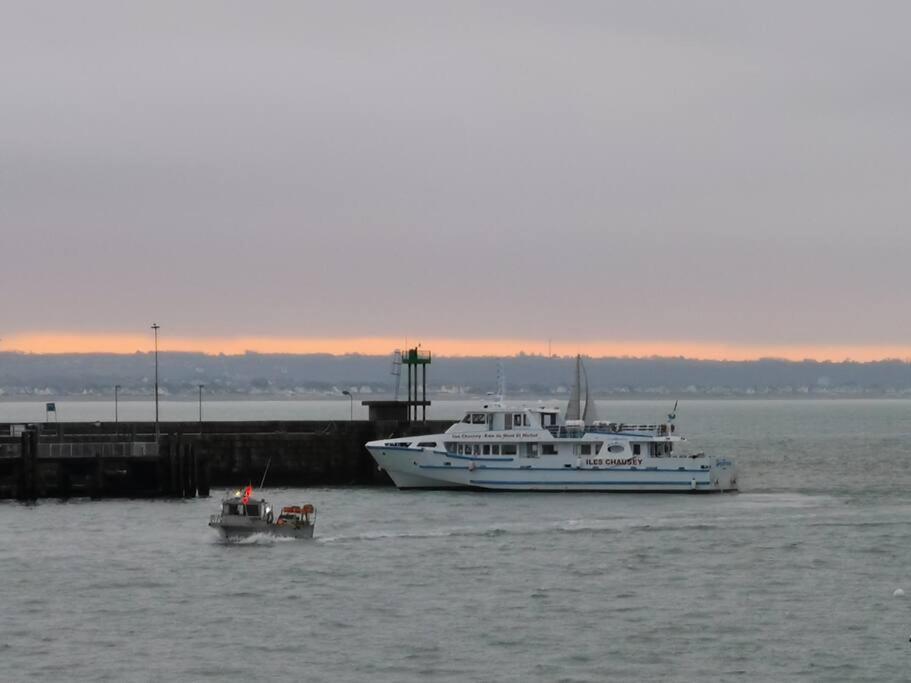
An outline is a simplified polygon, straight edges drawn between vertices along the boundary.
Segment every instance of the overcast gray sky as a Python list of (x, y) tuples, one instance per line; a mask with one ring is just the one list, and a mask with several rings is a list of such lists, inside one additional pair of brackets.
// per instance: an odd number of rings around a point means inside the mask
[(39, 331), (136, 332), (156, 319), (184, 335), (379, 336), (601, 340), (723, 341), (735, 344), (911, 345), (908, 281), (911, 138), (911, 4), (904, 2), (299, 2), (0, 2), (0, 227), (3, 249), (0, 337)]

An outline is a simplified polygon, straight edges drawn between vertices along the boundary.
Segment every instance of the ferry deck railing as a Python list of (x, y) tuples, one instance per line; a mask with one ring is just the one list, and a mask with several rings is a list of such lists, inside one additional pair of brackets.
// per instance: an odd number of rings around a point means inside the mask
[(580, 438), (585, 434), (623, 435), (631, 433), (640, 434), (651, 437), (656, 436), (667, 436), (669, 432), (666, 424), (639, 424), (612, 423), (605, 425), (597, 425), (575, 426), (555, 425), (547, 426), (546, 429), (556, 438)]

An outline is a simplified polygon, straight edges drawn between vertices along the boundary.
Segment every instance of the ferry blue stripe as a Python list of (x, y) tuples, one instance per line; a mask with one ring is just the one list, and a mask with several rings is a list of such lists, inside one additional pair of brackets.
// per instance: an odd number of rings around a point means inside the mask
[[(509, 467), (483, 465), (479, 468), (489, 471), (510, 471), (533, 472), (573, 472), (577, 471), (584, 472), (603, 472), (607, 473), (620, 472), (657, 472), (678, 474), (683, 473), (699, 474), (703, 475), (708, 474), (709, 470), (696, 469), (686, 470), (677, 469), (637, 468), (606, 467), (598, 469), (591, 468), (543, 467), (529, 467), (513, 466)], [(422, 468), (454, 469), (467, 469), (467, 466), (427, 465), (417, 465)]]
[(537, 472), (541, 471), (554, 472), (575, 472), (573, 471), (606, 473), (621, 472), (662, 472), (678, 474), (682, 473), (707, 474), (709, 470), (680, 470), (676, 468), (670, 469), (638, 468), (640, 469), (624, 468), (604, 467), (597, 469), (593, 468), (557, 467), (510, 467), (488, 466), (484, 465), (483, 469), (490, 471), (528, 471)]
[[(556, 486), (575, 486), (598, 485), (658, 485), (691, 486), (692, 481), (673, 481), (669, 482), (655, 481), (559, 481), (555, 482), (551, 481), (524, 481), (470, 480), (469, 484), (486, 485), (533, 485)], [(706, 486), (712, 483), (708, 481), (697, 481), (696, 486)]]
[(434, 451), (435, 454), (444, 455), (447, 457), (456, 459), (478, 461), (501, 462), (509, 462), (514, 461), (514, 457), (484, 457), (468, 456), (445, 452)]

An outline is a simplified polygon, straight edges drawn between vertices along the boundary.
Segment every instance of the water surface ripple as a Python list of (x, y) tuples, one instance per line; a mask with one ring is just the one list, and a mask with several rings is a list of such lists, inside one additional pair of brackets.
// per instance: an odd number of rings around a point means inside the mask
[[(911, 668), (911, 598), (892, 598), (897, 587), (911, 594), (909, 404), (901, 402), (770, 402), (693, 402), (685, 426), (698, 425), (700, 446), (734, 455), (742, 465), (744, 493), (718, 496), (405, 492), (388, 489), (274, 489), (267, 493), (277, 504), (310, 501), (320, 510), (314, 542), (260, 539), (233, 546), (221, 545), (205, 524), (218, 500), (0, 503), (1, 653), (4, 680), (233, 680), (372, 681), (437, 680), (572, 681), (629, 680), (901, 680)], [(642, 402), (627, 407), (646, 413), (664, 406)]]

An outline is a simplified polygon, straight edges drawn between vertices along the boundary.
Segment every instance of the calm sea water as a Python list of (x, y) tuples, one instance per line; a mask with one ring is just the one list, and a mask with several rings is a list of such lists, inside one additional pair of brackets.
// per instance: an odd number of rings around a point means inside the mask
[[(744, 492), (717, 496), (439, 492), (399, 492), (393, 489), (278, 489), (265, 492), (277, 504), (311, 501), (320, 510), (313, 542), (254, 540), (246, 544), (222, 546), (205, 524), (218, 499), (171, 502), (42, 502), (36, 506), (0, 503), (0, 660), (3, 680), (298, 680), (305, 681), (508, 680), (908, 680), (911, 665), (911, 403), (882, 401), (691, 401), (678, 408), (678, 425), (697, 445), (738, 458)], [(664, 402), (602, 402), (600, 411), (613, 419), (655, 420), (668, 410)], [(269, 405), (223, 404), (216, 409), (240, 417), (283, 416), (315, 402)], [(457, 415), (465, 404), (448, 406)], [(909, 596), (892, 597), (898, 587)]]

